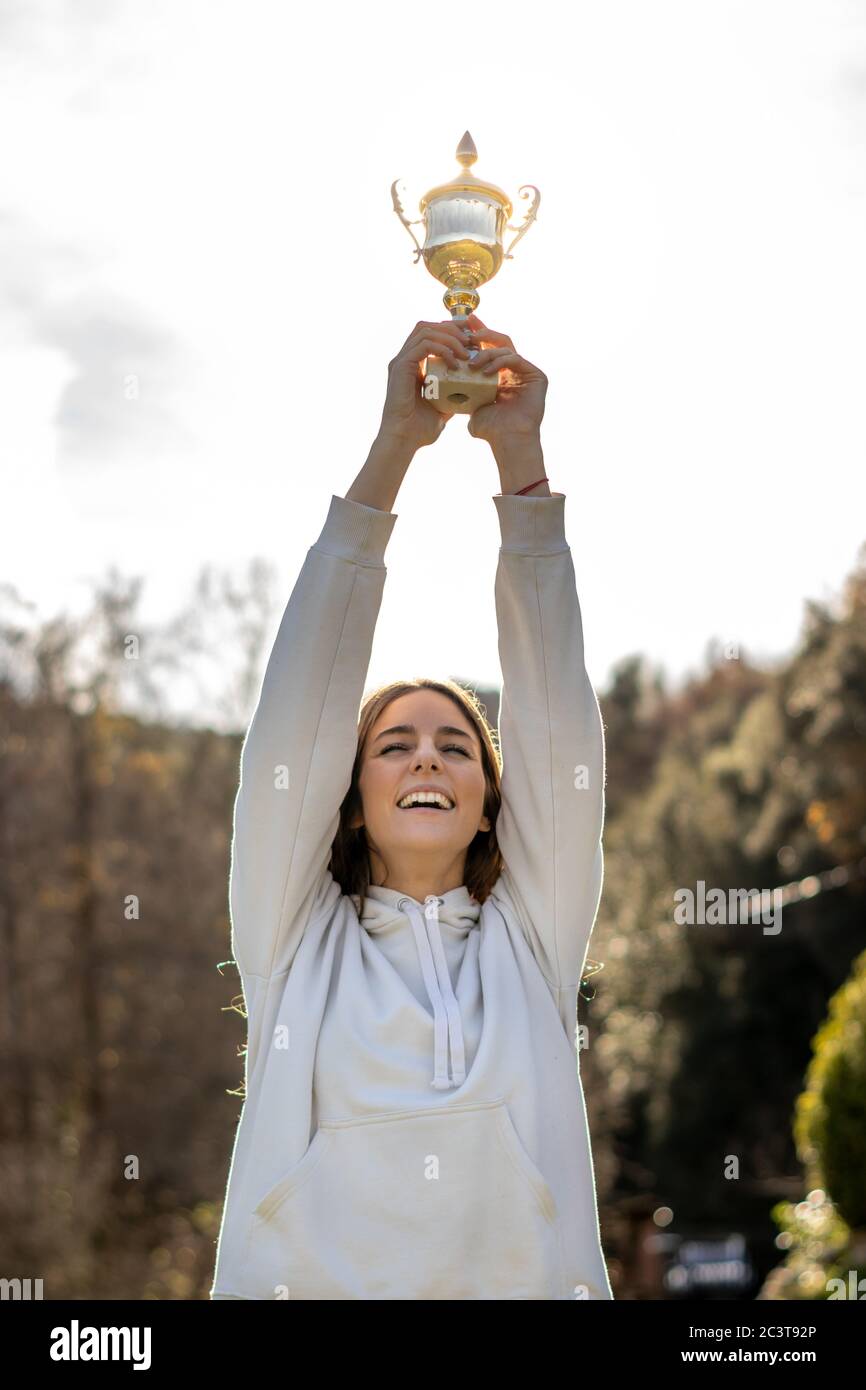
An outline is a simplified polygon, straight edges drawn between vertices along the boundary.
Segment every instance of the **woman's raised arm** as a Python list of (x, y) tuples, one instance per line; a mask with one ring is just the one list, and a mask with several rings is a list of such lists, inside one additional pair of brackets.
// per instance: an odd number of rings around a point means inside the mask
[(347, 498), (384, 511), (390, 511), (409, 463), (417, 450), (436, 442), (452, 415), (441, 413), (422, 396), (420, 386), (423, 376), (421, 364), (428, 355), (442, 356), (451, 367), (470, 356), (465, 334), (453, 320), (437, 323), (419, 321), (388, 366), (388, 384), (379, 433), (367, 461), (347, 494)]
[(241, 752), (240, 782), (235, 801), (230, 880), (232, 950), (243, 973), (265, 978), (289, 969), (307, 924), (334, 883), (326, 868), (356, 750), (358, 716), (386, 574), (383, 555), (397, 516), (333, 495), (322, 532), (307, 554), (284, 612), (266, 668), (258, 700)]
[(557, 493), (547, 497), (495, 495), (502, 540), (494, 589), (503, 684), (498, 727), (503, 761), (502, 802), (495, 829), (504, 863), (503, 878), (543, 975), (554, 989), (572, 989), (579, 984), (602, 888), (605, 757), (603, 727), (597, 699), (585, 668), (582, 624), (571, 552), (564, 533), (564, 495)]
[(242, 748), (233, 827), (230, 882), (231, 935), (233, 953), (243, 973), (264, 978), (288, 970), (308, 922), (336, 887), (327, 867), (356, 751), (358, 717), (386, 575), (384, 552), (397, 517), (390, 510), (415, 450), (438, 439), (447, 418), (421, 399), (418, 384), (421, 360), (431, 351), (453, 359), (468, 355), (454, 324), (418, 325), (389, 366), (388, 390), (380, 430), (361, 471), (345, 497), (333, 495), (322, 532), (307, 555), (283, 615), (266, 668), (256, 707)]
[(549, 492), (539, 432), (548, 378), (516, 352), (509, 337), (487, 329), (476, 320), (476, 340), (491, 344), (474, 360), (504, 374), (496, 401), (472, 414), (469, 432), (491, 445), (498, 467), (503, 492), (493, 497), (502, 531), (495, 594), (503, 685), (498, 723), (502, 758), (502, 804), (495, 828), (504, 863), (502, 880), (542, 973), (554, 990), (572, 991), (579, 983), (602, 888), (605, 757), (603, 726), (598, 702), (585, 668), (583, 630), (571, 552), (564, 532), (564, 494)]

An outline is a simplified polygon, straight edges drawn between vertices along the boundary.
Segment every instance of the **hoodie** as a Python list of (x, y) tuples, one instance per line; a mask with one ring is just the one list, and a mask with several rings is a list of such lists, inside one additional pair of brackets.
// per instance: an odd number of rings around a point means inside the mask
[(582, 628), (571, 553), (564, 532), (564, 494), (547, 497), (494, 495), (502, 537), (494, 586), (503, 686), (499, 722), (503, 798), (495, 828), (504, 868), (483, 906), (462, 886), (420, 902), (396, 889), (372, 885), (365, 899), (343, 893), (327, 867), (357, 748), (357, 722), (386, 574), (383, 555), (397, 516), (333, 495), (321, 535), (308, 552), (276, 636), (242, 752), (234, 818), (229, 889), (232, 946), (247, 1008), (246, 1095), (234, 1139), (210, 1298), (330, 1300), (608, 1300), (613, 1298), (601, 1246), (593, 1167), (576, 1040), (577, 996), (603, 880), (604, 742), (600, 709), (585, 669)]

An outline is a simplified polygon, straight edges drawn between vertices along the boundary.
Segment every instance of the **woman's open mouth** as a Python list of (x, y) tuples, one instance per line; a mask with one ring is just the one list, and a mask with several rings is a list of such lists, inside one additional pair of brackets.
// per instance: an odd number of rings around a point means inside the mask
[(446, 812), (454, 809), (455, 804), (450, 795), (439, 790), (429, 791), (425, 789), (408, 793), (399, 799), (397, 805), (399, 810)]

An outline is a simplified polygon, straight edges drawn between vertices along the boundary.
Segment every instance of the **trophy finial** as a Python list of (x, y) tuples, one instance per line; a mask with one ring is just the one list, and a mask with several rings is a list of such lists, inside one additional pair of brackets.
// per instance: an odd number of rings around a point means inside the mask
[(476, 147), (469, 131), (466, 130), (457, 148), (456, 157), (459, 162), (464, 168), (468, 169), (476, 162), (478, 155)]

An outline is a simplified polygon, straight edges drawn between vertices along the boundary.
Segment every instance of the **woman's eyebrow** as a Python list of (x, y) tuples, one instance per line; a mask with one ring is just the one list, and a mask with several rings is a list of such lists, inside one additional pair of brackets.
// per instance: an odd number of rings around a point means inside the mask
[[(375, 737), (374, 742), (388, 735), (399, 733), (415, 734), (417, 731), (416, 726), (411, 724), (401, 724), (390, 728), (383, 731)], [(454, 735), (470, 739), (471, 735), (466, 731), (455, 726), (442, 725), (438, 729), (436, 733)]]

